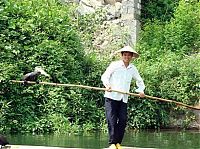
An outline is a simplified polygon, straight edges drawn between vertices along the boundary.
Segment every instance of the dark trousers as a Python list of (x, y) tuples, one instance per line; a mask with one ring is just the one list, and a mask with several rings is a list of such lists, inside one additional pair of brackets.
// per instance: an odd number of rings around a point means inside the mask
[(123, 139), (126, 126), (127, 120), (127, 103), (121, 102), (123, 101), (118, 101), (107, 98), (105, 98), (105, 104), (106, 118), (108, 126), (109, 136), (109, 144), (115, 144), (120, 143), (121, 145), (122, 139)]

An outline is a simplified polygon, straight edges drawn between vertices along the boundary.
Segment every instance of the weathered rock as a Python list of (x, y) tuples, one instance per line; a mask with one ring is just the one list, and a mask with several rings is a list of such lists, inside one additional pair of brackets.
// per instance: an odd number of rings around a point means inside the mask
[(107, 17), (106, 15), (107, 20), (112, 20), (117, 19), (121, 17), (121, 8), (122, 4), (120, 2), (116, 2), (115, 5), (107, 5), (106, 10), (107, 8)]
[(93, 0), (81, 0), (79, 3), (79, 5), (77, 9), (77, 12), (82, 15), (93, 13), (95, 13), (95, 10), (101, 7), (102, 5), (101, 1)]
[(115, 5), (116, 1), (117, 0), (104, 0), (104, 3), (107, 4)]
[(77, 10), (79, 14), (83, 15), (93, 13), (95, 13), (97, 9), (101, 8), (104, 13), (105, 11), (105, 17), (102, 17), (105, 19), (103, 23), (95, 34), (92, 43), (95, 48), (96, 46), (96, 52), (100, 54), (97, 55), (103, 56), (107, 56), (110, 54), (114, 53), (114, 51), (119, 50), (114, 48), (119, 47), (120, 49), (122, 45), (128, 45), (135, 46), (135, 45), (140, 28), (140, 23), (138, 19), (140, 14), (140, 5), (141, 1), (139, 0), (98, 0), (100, 1), (92, 0), (82, 0), (79, 2), (79, 6)]

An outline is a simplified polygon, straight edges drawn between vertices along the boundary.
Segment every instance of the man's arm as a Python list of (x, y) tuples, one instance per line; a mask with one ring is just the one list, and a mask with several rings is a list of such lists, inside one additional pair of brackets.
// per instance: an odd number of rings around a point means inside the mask
[(110, 81), (111, 74), (113, 73), (114, 69), (114, 63), (111, 63), (107, 68), (106, 70), (101, 77), (101, 79), (103, 83), (104, 86), (106, 87), (107, 91), (111, 90)]
[(134, 74), (133, 77), (136, 81), (136, 84), (138, 88), (135, 90), (138, 94), (139, 92), (140, 97), (145, 97), (144, 91), (145, 87), (145, 86), (144, 82), (139, 73), (137, 69), (136, 69)]

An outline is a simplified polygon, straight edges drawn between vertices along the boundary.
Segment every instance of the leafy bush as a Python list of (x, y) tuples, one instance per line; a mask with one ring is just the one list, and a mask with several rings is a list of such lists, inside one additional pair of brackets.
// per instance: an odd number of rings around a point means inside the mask
[[(181, 0), (174, 14), (174, 17), (168, 22), (162, 22), (157, 20), (153, 21), (148, 21), (144, 26), (138, 46), (138, 49), (141, 54), (141, 58), (136, 62), (145, 81), (146, 87), (146, 93), (150, 95), (178, 101), (192, 105), (199, 103), (199, 91), (196, 86), (199, 82), (200, 77), (199, 56), (200, 47), (198, 39), (200, 35), (199, 30), (199, 2), (195, 1), (187, 2)], [(169, 126), (170, 111), (175, 111), (180, 114), (189, 113), (181, 108), (170, 104), (145, 100), (135, 102), (135, 99), (131, 106), (130, 125), (133, 127), (147, 128)]]
[[(85, 54), (81, 36), (81, 32), (69, 15), (73, 7), (62, 5), (56, 1), (53, 0), (47, 1), (42, 0), (38, 1), (35, 0), (31, 1), (14, 1), (11, 0), (3, 2), (3, 6), (1, 10), (0, 19), (2, 23), (0, 25), (0, 39), (1, 59), (0, 67), (1, 73), (0, 77), (1, 93), (2, 95), (0, 101), (1, 112), (2, 121), (0, 122), (1, 130), (13, 132), (23, 131), (40, 132), (51, 132), (63, 130), (68, 131), (73, 127), (79, 129), (79, 126), (87, 126), (86, 124), (90, 123), (96, 127), (94, 128), (100, 128), (102, 114), (101, 109), (94, 99), (98, 99), (99, 95), (90, 91), (77, 89), (73, 90), (69, 88), (32, 85), (27, 87), (17, 84), (12, 84), (8, 81), (12, 79), (20, 80), (23, 74), (33, 71), (35, 66), (42, 66), (50, 75), (55, 77), (61, 83), (72, 83), (76, 84), (83, 83), (93, 85), (99, 84), (97, 77), (100, 70), (95, 73), (95, 68), (99, 67), (95, 61), (90, 56)], [(40, 80), (46, 81), (50, 81), (49, 78), (40, 77)], [(94, 127), (89, 126), (93, 129)]]
[(141, 1), (142, 7), (141, 14), (141, 18), (142, 22), (146, 23), (147, 20), (152, 20), (150, 21), (159, 20), (163, 22), (168, 21), (173, 17), (173, 16), (177, 6), (178, 6), (180, 0), (147, 0), (145, 1)]
[(166, 25), (166, 29), (164, 34), (165, 36), (165, 47), (171, 50), (171, 51), (175, 51), (189, 55), (194, 53), (198, 53), (199, 51), (200, 44), (199, 40), (200, 36), (200, 22), (199, 24), (200, 16), (200, 7), (199, 2), (191, 1), (190, 2), (180, 1), (179, 7), (177, 9), (174, 15), (174, 19), (171, 20), (169, 24)]

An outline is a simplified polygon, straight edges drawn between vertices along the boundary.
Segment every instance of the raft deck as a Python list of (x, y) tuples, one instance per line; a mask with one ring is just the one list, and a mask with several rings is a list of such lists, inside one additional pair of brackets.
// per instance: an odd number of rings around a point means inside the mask
[[(56, 147), (41, 146), (34, 146), (20, 145), (6, 145), (8, 146), (1, 148), (4, 149), (85, 149), (83, 148), (70, 148)], [(127, 147), (123, 146), (122, 145), (123, 149), (156, 149), (154, 148), (147, 148), (133, 147)], [(104, 148), (107, 149), (109, 148)]]

